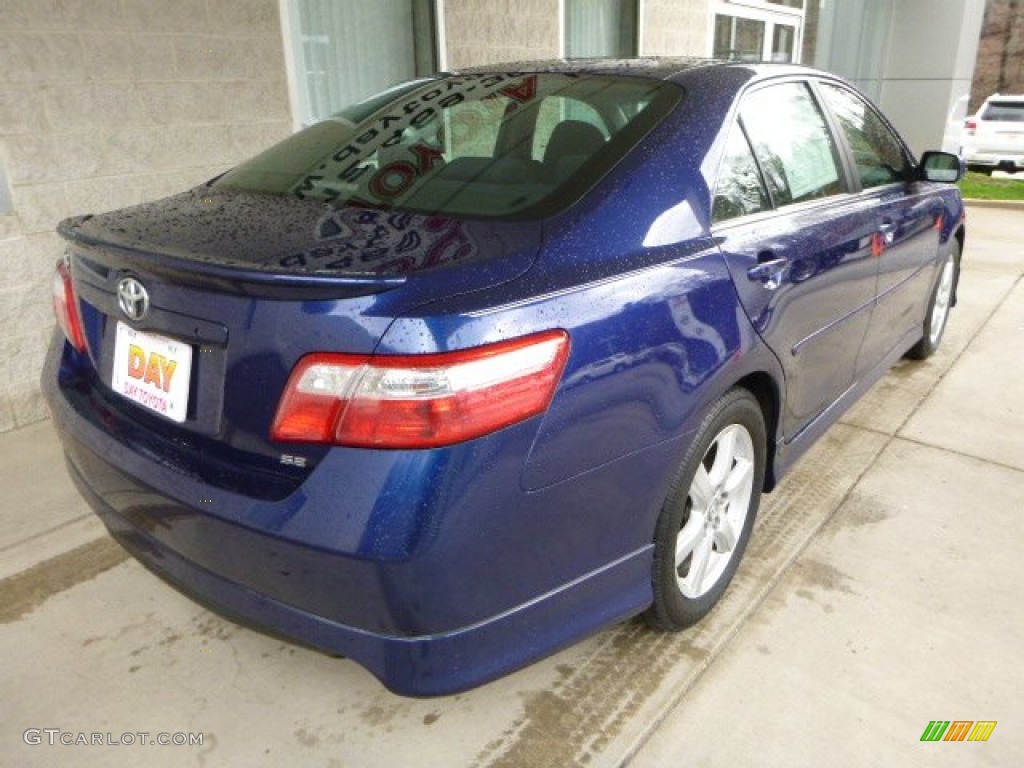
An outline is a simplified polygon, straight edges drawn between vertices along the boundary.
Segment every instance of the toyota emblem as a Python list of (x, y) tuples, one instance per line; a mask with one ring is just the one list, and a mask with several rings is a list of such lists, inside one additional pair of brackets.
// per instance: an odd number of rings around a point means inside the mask
[(138, 321), (145, 317), (149, 309), (149, 295), (144, 286), (135, 277), (125, 277), (119, 281), (117, 289), (118, 303), (121, 310), (127, 318), (133, 321)]

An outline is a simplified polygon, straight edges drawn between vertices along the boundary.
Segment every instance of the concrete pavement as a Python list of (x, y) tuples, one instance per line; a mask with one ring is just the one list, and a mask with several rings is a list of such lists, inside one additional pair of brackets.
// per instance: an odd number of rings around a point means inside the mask
[[(14, 765), (146, 765), (501, 766), (714, 766), (1015, 765), (1024, 751), (1023, 605), (1016, 586), (1024, 575), (1024, 335), (1024, 212), (971, 207), (960, 297), (940, 353), (925, 363), (903, 362), (832, 430), (765, 502), (748, 554), (725, 600), (702, 625), (678, 636), (654, 635), (637, 622), (624, 623), (503, 680), (455, 697), (418, 701), (395, 698), (350, 661), (332, 659), (237, 626), (198, 607), (123, 555), (71, 488), (48, 423), (0, 437), (0, 763)], [(202, 746), (94, 745), (25, 744), (29, 728), (105, 734), (202, 732)], [(919, 742), (930, 720), (997, 720), (997, 727), (985, 743)]]

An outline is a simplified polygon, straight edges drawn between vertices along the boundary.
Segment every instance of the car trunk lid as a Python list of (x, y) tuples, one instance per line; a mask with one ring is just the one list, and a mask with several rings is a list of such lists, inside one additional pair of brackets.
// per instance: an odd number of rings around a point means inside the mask
[[(303, 355), (314, 352), (371, 353), (395, 317), (427, 301), (499, 285), (525, 272), (537, 256), (540, 226), (520, 223), (483, 222), (327, 205), (323, 203), (201, 188), (163, 200), (106, 214), (67, 220), (59, 227), (71, 253), (72, 273), (88, 341), (88, 369), (81, 384), (94, 392), (91, 419), (120, 427), (120, 438), (187, 471), (203, 473), (197, 457), (212, 454), (223, 464), (297, 477), (315, 465), (326, 449), (314, 446), (277, 444), (268, 435), (274, 412), (292, 367)], [(126, 286), (144, 291), (149, 304), (139, 318), (126, 313)]]

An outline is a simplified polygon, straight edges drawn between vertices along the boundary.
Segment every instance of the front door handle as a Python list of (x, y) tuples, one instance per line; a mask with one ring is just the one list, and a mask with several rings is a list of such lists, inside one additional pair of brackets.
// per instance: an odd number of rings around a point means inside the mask
[(756, 280), (761, 281), (766, 289), (771, 290), (776, 290), (781, 284), (782, 278), (789, 260), (782, 258), (774, 258), (763, 261), (760, 261), (757, 265), (748, 269), (748, 277), (752, 280)]

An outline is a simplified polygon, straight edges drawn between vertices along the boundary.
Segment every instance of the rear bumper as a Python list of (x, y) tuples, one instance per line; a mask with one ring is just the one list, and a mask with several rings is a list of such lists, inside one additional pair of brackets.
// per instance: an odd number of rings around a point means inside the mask
[(975, 166), (997, 168), (1001, 167), (1008, 168), (1024, 168), (1024, 151), (1009, 151), (1005, 152), (987, 151), (976, 151), (965, 146), (964, 151), (965, 162), (970, 166)]
[[(634, 614), (650, 600), (646, 591), (636, 587), (650, 577), (650, 552), (637, 552), (556, 591), (473, 626), (445, 633), (406, 637), (371, 632), (329, 620), (258, 593), (207, 570), (165, 546), (99, 498), (69, 459), (72, 478), (114, 537), (147, 568), (205, 606), (238, 622), (277, 634), (327, 652), (341, 654), (359, 663), (392, 692), (412, 696), (435, 696), (459, 692), (501, 676), (578, 639), (580, 635)], [(580, 604), (603, 606), (602, 615), (578, 616)]]
[[(651, 545), (623, 547), (621, 538), (595, 558), (596, 546), (574, 550), (570, 532), (557, 535), (555, 526), (578, 525), (569, 517), (532, 513), (531, 503), (548, 511), (560, 498), (520, 498), (519, 519), (509, 521), (507, 509), (487, 509), (465, 486), (452, 490), (463, 502), (438, 494), (445, 517), (433, 513), (428, 502), (411, 512), (398, 510), (375, 523), (376, 505), (361, 502), (374, 478), (357, 471), (347, 472), (347, 505), (338, 505), (336, 487), (323, 484), (324, 464), (292, 495), (278, 502), (248, 498), (206, 485), (123, 445), (91, 417), (79, 412), (61, 382), (59, 345), (53, 345), (43, 375), (43, 385), (73, 480), (113, 535), (143, 564), (197, 600), (228, 616), (360, 663), (394, 693), (423, 696), (452, 693), (486, 682), (556, 650), (597, 629), (638, 613), (650, 602)], [(554, 556), (560, 551), (588, 551), (595, 567)], [(409, 465), (400, 465), (384, 475), (408, 478)], [(499, 555), (488, 549), (487, 531), (500, 543)], [(566, 498), (581, 495), (569, 486)], [(540, 558), (531, 569), (530, 556)]]

